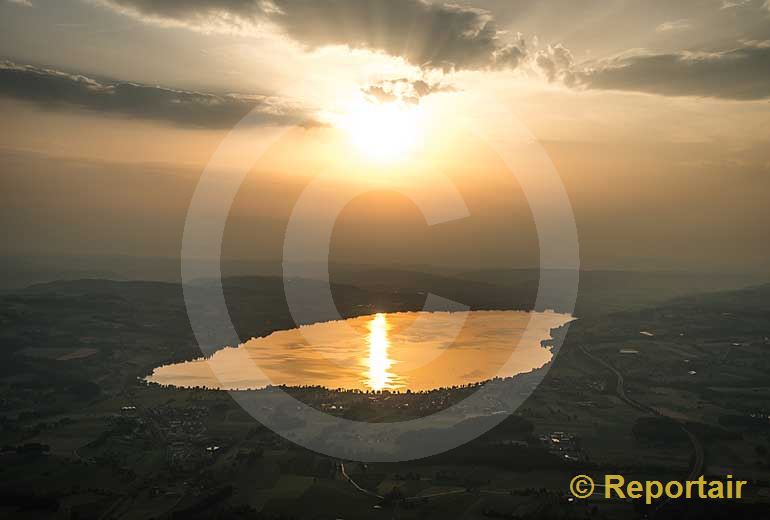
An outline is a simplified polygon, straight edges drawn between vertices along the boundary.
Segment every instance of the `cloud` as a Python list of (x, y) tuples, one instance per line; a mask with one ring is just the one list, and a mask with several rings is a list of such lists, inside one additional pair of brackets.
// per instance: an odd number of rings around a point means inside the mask
[(770, 48), (770, 40), (742, 40), (741, 42), (744, 46), (748, 47), (761, 48)]
[(570, 50), (560, 44), (550, 45), (544, 50), (538, 51), (534, 59), (537, 66), (550, 82), (560, 82), (572, 87), (576, 82), (574, 58)]
[(369, 86), (363, 90), (364, 93), (379, 102), (384, 103), (398, 101), (414, 104), (419, 103), (422, 98), (433, 94), (445, 92), (454, 92), (455, 88), (451, 86), (438, 83), (430, 83), (422, 79), (416, 80), (412, 80), (405, 78), (390, 80), (385, 80)]
[(517, 67), (527, 51), (522, 38), (518, 36), (512, 41), (506, 40), (498, 30), (494, 19), (488, 11), (472, 8), (413, 0), (275, 0), (282, 14), (271, 18), (293, 38), (311, 47), (340, 44), (352, 47), (381, 51), (393, 56), (401, 57), (411, 64), (426, 68), (473, 70)]
[(759, 5), (761, 9), (766, 11), (770, 11), (770, 0), (722, 0), (721, 9), (723, 10), (727, 9), (740, 8), (751, 6)]
[(722, 0), (721, 10), (745, 6), (751, 3), (754, 0)]
[(683, 52), (664, 54), (637, 52), (606, 61), (576, 74), (577, 81), (587, 88), (643, 92), (671, 96), (688, 96), (707, 97), (736, 100), (757, 100), (770, 98), (770, 48), (763, 42), (746, 42), (743, 47), (716, 52)]
[(254, 0), (94, 0), (121, 13), (144, 21), (167, 26), (183, 26), (206, 32), (247, 32), (256, 29), (260, 20), (271, 11), (269, 2)]
[(227, 128), (233, 126), (253, 110), (251, 121), (257, 125), (283, 125), (308, 124), (307, 114), (279, 99), (264, 96), (224, 95), (177, 90), (125, 82), (101, 82), (85, 76), (4, 61), (0, 61), (0, 96), (32, 102), (46, 107), (77, 108), (137, 118), (168, 122), (182, 126), (208, 128)]
[(669, 21), (662, 23), (656, 27), (656, 32), (667, 32), (688, 30), (692, 28), (691, 22), (687, 19), (681, 19), (679, 20)]
[(493, 68), (516, 68), (526, 54), (526, 49), (520, 36), (510, 41), (498, 29), (491, 13), (483, 9), (416, 0), (99, 0), (104, 4), (122, 13), (153, 23), (184, 26), (203, 31), (255, 32), (264, 23), (276, 26), (291, 38), (310, 48), (340, 45), (383, 52), (423, 68), (475, 70)]
[[(537, 70), (550, 81), (574, 87), (645, 92), (671, 96), (700, 96), (741, 100), (769, 98), (768, 52), (764, 47), (747, 45), (734, 49), (708, 53), (676, 52), (661, 54), (630, 52), (612, 59), (578, 67), (569, 49), (558, 43), (539, 50), (536, 45), (529, 46), (521, 34), (509, 34), (499, 30), (494, 16), (488, 10), (438, 1), (418, 0), (96, 0), (121, 12), (149, 22), (184, 26), (203, 31), (257, 31), (265, 24), (276, 27), (286, 35), (310, 49), (333, 45), (381, 52), (398, 57), (425, 70)], [(420, 97), (399, 91), (407, 88), (407, 82), (399, 86), (380, 84), (369, 86), (367, 93), (382, 100), (400, 96), (411, 101)], [(657, 25), (657, 32), (683, 31), (692, 28), (691, 19), (674, 19)], [(724, 0), (720, 6), (725, 9), (745, 6), (770, 7), (770, 0)]]

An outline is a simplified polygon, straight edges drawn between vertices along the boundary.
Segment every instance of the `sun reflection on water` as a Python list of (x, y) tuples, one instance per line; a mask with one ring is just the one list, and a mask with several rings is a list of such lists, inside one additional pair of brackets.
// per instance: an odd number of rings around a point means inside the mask
[(398, 388), (402, 385), (397, 384), (396, 377), (390, 370), (394, 362), (388, 355), (390, 344), (388, 337), (388, 323), (386, 315), (382, 313), (378, 313), (368, 324), (369, 332), (368, 340), (369, 348), (369, 354), (368, 358), (364, 359), (363, 363), (367, 369), (364, 373), (366, 378), (364, 382), (368, 388), (376, 391), (389, 390)]
[[(551, 361), (553, 354), (549, 348), (543, 348), (543, 341), (551, 338), (551, 331), (572, 320), (572, 316), (555, 313), (529, 313), (517, 311), (475, 311), (467, 314), (446, 312), (378, 314), (305, 326), (301, 329), (278, 331), (268, 336), (253, 339), (236, 348), (222, 348), (210, 357), (158, 367), (147, 380), (157, 384), (191, 388), (198, 386), (228, 390), (260, 389), (272, 385), (301, 386), (315, 385), (324, 387), (366, 391), (422, 391), (481, 382), (493, 377), (510, 377), (537, 369)], [(420, 327), (414, 326), (421, 319)]]

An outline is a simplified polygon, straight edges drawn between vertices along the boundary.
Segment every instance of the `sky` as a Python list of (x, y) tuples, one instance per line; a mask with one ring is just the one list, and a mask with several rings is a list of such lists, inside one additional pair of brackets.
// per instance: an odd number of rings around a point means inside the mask
[[(340, 261), (446, 265), (471, 268), (537, 265), (538, 241), (526, 195), (499, 155), (500, 146), (521, 155), (537, 147), (549, 156), (566, 189), (577, 226), (582, 266), (589, 268), (770, 270), (770, 247), (765, 237), (770, 215), (770, 6), (768, 0), (471, 0), (449, 3), (419, 0), (0, 0), (0, 206), (5, 254), (113, 254), (172, 257), (178, 254), (187, 209), (202, 171), (240, 121), (241, 145), (227, 165), (237, 170), (249, 152), (280, 136), (254, 165), (236, 200), (226, 231), (222, 254), (235, 258), (279, 258), (287, 221), (304, 188), (323, 170), (340, 185), (363, 183), (371, 189), (346, 206), (335, 226), (331, 254)], [(430, 178), (439, 173), (449, 178), (465, 199), (469, 217), (429, 227), (415, 204), (397, 192), (405, 186), (431, 193)]]

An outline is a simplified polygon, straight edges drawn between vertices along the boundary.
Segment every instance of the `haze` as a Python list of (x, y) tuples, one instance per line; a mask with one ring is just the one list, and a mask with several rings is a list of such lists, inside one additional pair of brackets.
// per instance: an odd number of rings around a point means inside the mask
[[(524, 124), (552, 159), (563, 180), (576, 215), (583, 268), (769, 270), (770, 247), (765, 239), (770, 191), (770, 103), (770, 5), (764, 0), (547, 2), (463, 1), (459, 7), (418, 0), (207, 2), (108, 0), (89, 1), (17, 0), (0, 3), (0, 127), (2, 236), (5, 255), (114, 255), (177, 257), (185, 215), (198, 177), (229, 130), (252, 109), (252, 124), (243, 147), (255, 146), (279, 128), (287, 131), (254, 168), (232, 211), (222, 251), (227, 258), (264, 261), (280, 258), (285, 223), (301, 191), (320, 170), (331, 171), (341, 182), (365, 182), (373, 191), (350, 204), (338, 221), (332, 246), (332, 261), (486, 267), (538, 265), (537, 240), (526, 198), (489, 143), (473, 138), (460, 122), (468, 119), (491, 125), (484, 99), (502, 103), (510, 113), (493, 121), (497, 133), (508, 135), (509, 116)], [(414, 204), (392, 190), (391, 183), (424, 181), (427, 172), (447, 174), (466, 200), (471, 217), (429, 227)]]

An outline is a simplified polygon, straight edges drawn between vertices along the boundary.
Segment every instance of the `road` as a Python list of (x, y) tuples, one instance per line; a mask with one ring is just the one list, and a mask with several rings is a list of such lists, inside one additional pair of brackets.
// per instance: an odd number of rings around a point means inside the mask
[[(421, 495), (403, 498), (403, 502), (417, 502), (455, 495), (470, 493), (469, 489), (456, 489)], [(348, 475), (344, 467), (344, 463), (340, 462), (340, 468), (343, 478), (349, 482), (354, 488), (368, 496), (382, 500), (384, 497), (364, 488), (357, 483), (353, 478)], [(502, 495), (509, 495), (512, 493), (507, 490), (498, 490), (478, 489), (479, 494)]]
[[(623, 402), (640, 411), (662, 417), (674, 420), (687, 436), (692, 447), (693, 451), (693, 462), (688, 476), (688, 480), (695, 480), (702, 474), (705, 458), (703, 445), (694, 433), (688, 429), (687, 424), (678, 419), (667, 415), (628, 396), (625, 390), (623, 374), (607, 361), (591, 353), (582, 345), (578, 347), (581, 352), (590, 359), (611, 371), (616, 376), (616, 394)], [(658, 503), (652, 510), (653, 515), (669, 501), (667, 499)]]
[(355, 488), (360, 492), (377, 499), (382, 500), (384, 497), (362, 487), (351, 478), (347, 473), (345, 469), (344, 463), (340, 462), (339, 464), (342, 476)]

